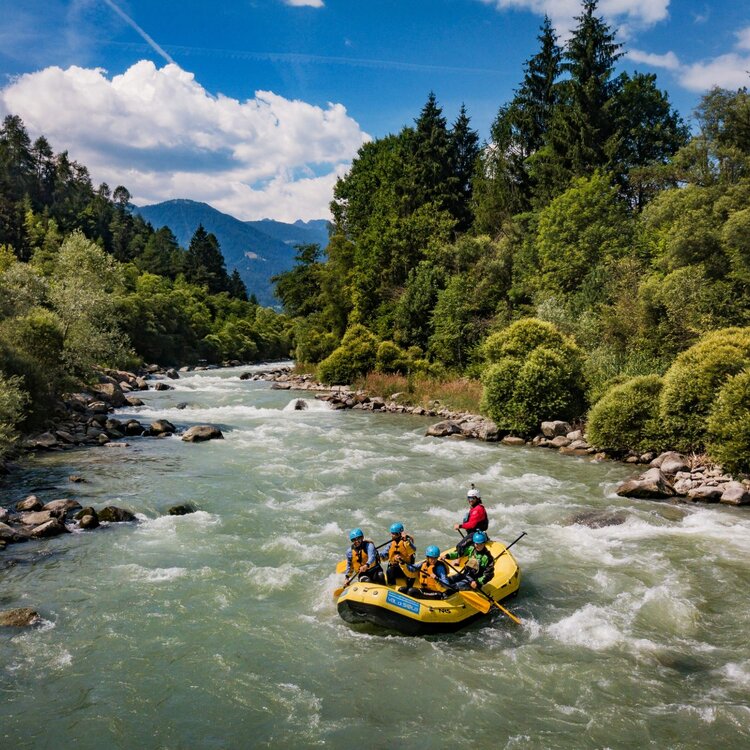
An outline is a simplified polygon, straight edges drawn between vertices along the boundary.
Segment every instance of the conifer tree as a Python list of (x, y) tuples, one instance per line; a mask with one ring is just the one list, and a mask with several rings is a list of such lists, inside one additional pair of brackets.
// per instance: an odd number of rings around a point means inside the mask
[(227, 275), (224, 258), (215, 235), (206, 232), (203, 226), (199, 225), (192, 238), (185, 259), (185, 275), (188, 282), (207, 286), (209, 293), (214, 294), (227, 290), (229, 280)]
[(235, 299), (246, 301), (248, 300), (248, 295), (246, 286), (237, 269), (234, 268), (229, 278), (228, 289), (229, 296)]
[(456, 231), (465, 232), (470, 228), (473, 220), (473, 214), (471, 206), (473, 189), (472, 180), (477, 159), (479, 155), (479, 137), (477, 132), (470, 127), (470, 119), (463, 104), (449, 134), (449, 145), (451, 162), (452, 180), (454, 192), (449, 208), (451, 213), (457, 221)]

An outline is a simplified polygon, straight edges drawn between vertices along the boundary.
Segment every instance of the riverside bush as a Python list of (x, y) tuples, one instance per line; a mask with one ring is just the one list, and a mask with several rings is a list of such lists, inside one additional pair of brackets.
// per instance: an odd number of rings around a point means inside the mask
[(375, 368), (378, 372), (387, 373), (398, 373), (405, 374), (410, 368), (409, 358), (404, 350), (391, 341), (383, 341), (379, 345), (377, 350)]
[(488, 337), (483, 344), (483, 351), (487, 361), (493, 363), (499, 362), (506, 357), (524, 358), (538, 347), (543, 346), (554, 351), (576, 347), (551, 323), (535, 318), (524, 318), (513, 323), (505, 329)]
[(320, 364), (318, 370), (318, 376), (322, 382), (329, 384), (349, 384), (358, 376), (365, 374), (374, 368), (377, 354), (378, 340), (366, 327), (360, 324), (355, 324), (345, 334), (340, 345), (324, 360)]
[(482, 377), (483, 387), (482, 410), (495, 421), (499, 428), (526, 436), (537, 430), (541, 421), (554, 418), (571, 418), (579, 415), (582, 405), (581, 392), (576, 379), (578, 374), (562, 354), (545, 347), (537, 347), (526, 358), (506, 357), (486, 369)]
[(25, 405), (28, 401), (28, 395), (22, 388), (22, 378), (18, 376), (7, 377), (0, 371), (0, 460), (10, 452), (18, 436), (16, 427), (23, 419)]
[(711, 457), (722, 464), (724, 468), (734, 473), (739, 472), (750, 473), (750, 369), (745, 369), (740, 373), (729, 378), (721, 389), (711, 410), (707, 423), (707, 448)]
[(680, 450), (699, 450), (705, 445), (708, 415), (717, 396), (729, 377), (737, 374), (750, 365), (750, 328), (728, 328), (709, 333), (687, 350), (680, 354), (665, 374), (659, 409), (666, 438), (670, 445)]
[(587, 436), (592, 445), (602, 449), (621, 451), (631, 450), (646, 451), (659, 449), (662, 444), (659, 427), (659, 398), (663, 385), (662, 378), (656, 374), (632, 378), (610, 388), (591, 410), (588, 417)]

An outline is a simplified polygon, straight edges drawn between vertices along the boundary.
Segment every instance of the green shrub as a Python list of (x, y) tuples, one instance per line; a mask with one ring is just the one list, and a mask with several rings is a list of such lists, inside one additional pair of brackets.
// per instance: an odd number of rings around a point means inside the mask
[(665, 435), (670, 445), (680, 450), (700, 450), (705, 444), (708, 416), (717, 395), (730, 376), (737, 374), (750, 365), (750, 328), (729, 328), (713, 332), (705, 336), (697, 343), (679, 355), (664, 376), (664, 385), (660, 398), (659, 410)]
[(719, 462), (729, 471), (735, 473), (750, 473), (750, 370), (746, 369), (740, 373), (729, 378), (721, 389), (710, 412), (707, 423), (707, 448), (711, 457)]
[(18, 435), (17, 427), (23, 419), (25, 407), (29, 399), (28, 394), (23, 390), (21, 377), (17, 376), (7, 377), (0, 371), (0, 460), (12, 450)]
[(491, 363), (496, 363), (507, 357), (525, 358), (537, 347), (545, 347), (552, 350), (566, 350), (576, 357), (580, 356), (574, 344), (559, 332), (557, 328), (551, 323), (534, 318), (524, 318), (513, 323), (505, 329), (488, 337), (483, 344), (483, 351), (486, 360)]
[(360, 324), (356, 324), (345, 333), (340, 346), (333, 351), (326, 359), (321, 362), (317, 372), (321, 381), (328, 384), (350, 384), (356, 377), (373, 370), (377, 354), (378, 340), (367, 328)]
[(507, 357), (487, 368), (482, 377), (483, 387), (482, 410), (496, 422), (499, 428), (523, 435), (529, 435), (537, 430), (541, 421), (554, 418), (571, 418), (579, 415), (582, 408), (582, 394), (579, 381), (579, 373), (563, 354), (544, 347), (537, 347), (525, 358)]
[(662, 378), (656, 375), (647, 375), (633, 378), (611, 387), (589, 412), (587, 431), (589, 442), (598, 448), (618, 451), (635, 450), (641, 451), (656, 450), (662, 447), (659, 426), (659, 398), (663, 384)]
[(378, 372), (385, 373), (395, 373), (406, 374), (410, 368), (410, 363), (406, 352), (397, 345), (391, 341), (383, 341), (378, 346), (376, 358), (375, 368)]
[(324, 329), (321, 325), (317, 325), (309, 319), (299, 319), (295, 325), (294, 333), (296, 344), (294, 355), (296, 360), (300, 362), (313, 363), (321, 362), (337, 348), (338, 338), (335, 334)]

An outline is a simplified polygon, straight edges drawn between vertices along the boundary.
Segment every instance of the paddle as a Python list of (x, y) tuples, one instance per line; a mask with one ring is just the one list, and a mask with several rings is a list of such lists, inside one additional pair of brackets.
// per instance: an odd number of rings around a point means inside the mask
[[(336, 570), (337, 574), (345, 573), (347, 566), (347, 560), (342, 560), (337, 563)], [(376, 547), (376, 550), (378, 550), (390, 543), (393, 540), (389, 540)]]
[[(493, 605), (515, 622), (520, 625), (522, 624), (521, 620), (478, 587), (476, 590), (468, 591), (453, 589), (473, 606), (481, 611), (485, 614), (490, 610)], [(443, 562), (456, 573), (461, 573), (457, 569), (444, 559)]]

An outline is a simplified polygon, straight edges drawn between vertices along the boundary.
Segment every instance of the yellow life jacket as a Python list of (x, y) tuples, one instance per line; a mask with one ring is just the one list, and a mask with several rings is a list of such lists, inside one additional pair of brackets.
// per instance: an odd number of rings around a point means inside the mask
[[(359, 569), (367, 563), (368, 557), (367, 548), (368, 544), (375, 544), (370, 540), (364, 538), (358, 549), (352, 545), (351, 550), (351, 565), (352, 571), (356, 573)], [(375, 566), (379, 561), (379, 557), (377, 549), (375, 552)]]
[(443, 592), (446, 590), (444, 586), (431, 576), (435, 574), (435, 567), (439, 561), (437, 559), (431, 562), (429, 558), (420, 565), (418, 586), (423, 589), (439, 592)]
[(401, 539), (391, 542), (388, 549), (388, 559), (389, 563), (395, 564), (395, 559), (397, 555), (401, 556), (403, 562), (408, 563), (413, 563), (416, 550), (413, 538), (407, 535), (405, 539)]

